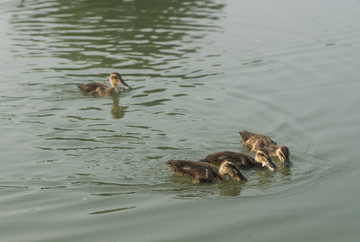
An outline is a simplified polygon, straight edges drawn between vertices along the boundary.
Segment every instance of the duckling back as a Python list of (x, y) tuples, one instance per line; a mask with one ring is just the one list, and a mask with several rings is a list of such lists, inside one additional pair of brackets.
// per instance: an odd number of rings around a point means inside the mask
[(243, 168), (247, 169), (251, 168), (260, 167), (262, 166), (258, 165), (254, 158), (251, 157), (245, 154), (237, 152), (225, 151), (221, 151), (209, 155), (204, 158), (204, 159), (199, 161), (206, 162), (212, 164), (219, 165), (226, 160), (235, 163), (239, 168)]
[(81, 84), (83, 85), (78, 85), (78, 88), (85, 93), (89, 94), (90, 95), (99, 95), (101, 96), (104, 90), (108, 89), (109, 87), (104, 84), (96, 82), (91, 82), (93, 83)]
[(220, 176), (219, 176), (217, 168), (207, 163), (201, 162), (195, 162), (183, 160), (169, 160), (167, 163), (171, 171), (180, 176), (183, 176), (192, 178), (197, 183), (211, 182), (218, 181), (220, 180)]
[(286, 146), (280, 146), (273, 140), (269, 137), (264, 135), (252, 133), (245, 130), (240, 132), (239, 131), (241, 138), (242, 136), (243, 144), (246, 146), (252, 151), (262, 150), (267, 151), (270, 155), (271, 156), (278, 156), (281, 161), (286, 165), (284, 166), (290, 167), (290, 159), (289, 161), (290, 153), (289, 148)]

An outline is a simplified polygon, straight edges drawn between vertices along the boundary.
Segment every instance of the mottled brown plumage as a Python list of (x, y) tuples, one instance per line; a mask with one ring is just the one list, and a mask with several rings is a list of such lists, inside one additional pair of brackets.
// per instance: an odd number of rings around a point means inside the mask
[(252, 151), (256, 152), (254, 151), (261, 149), (266, 150), (269, 152), (270, 156), (278, 156), (279, 160), (283, 162), (285, 166), (290, 167), (290, 161), (289, 159), (290, 155), (289, 148), (285, 146), (280, 146), (274, 141), (270, 138), (264, 135), (252, 133), (245, 130), (240, 132), (239, 131), (241, 138), (242, 136), (243, 144), (246, 146)]
[(98, 82), (94, 82), (80, 85), (78, 85), (79, 89), (85, 93), (89, 94), (90, 95), (97, 95), (102, 97), (107, 96), (111, 96), (115, 94), (121, 94), (121, 89), (116, 85), (119, 85), (123, 87), (128, 87), (128, 86), (122, 78), (119, 73), (115, 72), (110, 74), (109, 80), (111, 87), (108, 86), (104, 84)]
[(232, 162), (237, 165), (240, 169), (246, 169), (259, 168), (266, 167), (271, 170), (275, 170), (276, 166), (272, 161), (270, 157), (268, 152), (260, 150), (257, 150), (254, 158), (242, 153), (229, 151), (222, 151), (211, 154), (207, 156), (202, 160), (200, 161), (218, 165), (220, 165), (223, 161), (227, 160)]
[(184, 176), (192, 178), (195, 183), (217, 182), (220, 181), (227, 180), (231, 177), (237, 180), (247, 181), (247, 180), (241, 173), (238, 167), (233, 163), (229, 161), (225, 161), (220, 165), (219, 169), (212, 165), (208, 163), (202, 162), (196, 162), (181, 160), (169, 160), (167, 163), (172, 172), (180, 176)]

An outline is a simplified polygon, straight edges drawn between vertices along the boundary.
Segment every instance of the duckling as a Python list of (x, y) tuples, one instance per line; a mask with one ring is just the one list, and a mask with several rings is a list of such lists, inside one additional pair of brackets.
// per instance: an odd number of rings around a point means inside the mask
[(208, 163), (204, 162), (195, 162), (183, 160), (169, 160), (167, 163), (172, 172), (180, 176), (184, 176), (189, 177), (193, 179), (194, 183), (219, 182), (219, 181), (228, 180), (232, 177), (236, 180), (248, 181), (241, 173), (238, 167), (232, 162), (226, 160), (220, 165), (219, 169), (212, 165)]
[(238, 166), (240, 168), (246, 169), (266, 167), (272, 171), (276, 169), (276, 165), (273, 163), (269, 154), (266, 150), (258, 149), (260, 150), (256, 150), (255, 159), (245, 154), (237, 152), (226, 151), (222, 151), (211, 154), (205, 157), (205, 159), (199, 161), (210, 163), (216, 165), (220, 165), (223, 161), (227, 160), (232, 162)]
[(118, 84), (121, 86), (126, 88), (129, 87), (127, 83), (123, 80), (119, 73), (115, 72), (114, 72), (110, 74), (109, 81), (111, 85), (111, 87), (108, 86), (104, 84), (98, 82), (94, 82), (80, 85), (78, 85), (78, 88), (82, 91), (90, 95), (98, 95), (102, 97), (107, 96), (111, 96), (115, 94), (121, 94), (121, 89), (116, 85)]
[(255, 151), (259, 149), (267, 150), (269, 152), (270, 156), (278, 156), (279, 160), (284, 163), (285, 166), (290, 167), (290, 159), (289, 161), (290, 153), (289, 148), (285, 146), (280, 146), (274, 141), (270, 138), (264, 135), (252, 133), (245, 130), (240, 132), (239, 131), (241, 138), (242, 136), (243, 144), (246, 146), (252, 151)]

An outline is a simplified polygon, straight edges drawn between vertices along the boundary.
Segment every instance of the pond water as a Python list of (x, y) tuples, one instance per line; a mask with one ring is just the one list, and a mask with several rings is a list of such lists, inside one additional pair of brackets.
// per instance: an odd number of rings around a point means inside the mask
[[(360, 216), (359, 201), (360, 152), (357, 146), (360, 135), (360, 81), (360, 4), (358, 0), (305, 1), (283, 0), (207, 0), (203, 1), (149, 0), (104, 1), (90, 0), (0, 0), (0, 83), (1, 168), (0, 173), (0, 241), (294, 241), (358, 241)], [(267, 135), (290, 148), (292, 167), (287, 169), (274, 159), (279, 168), (275, 171), (243, 171), (249, 181), (245, 183), (231, 181), (218, 184), (194, 185), (189, 179), (172, 175), (166, 165), (168, 159), (198, 160), (213, 152), (224, 150), (243, 152), (252, 155), (242, 144), (238, 132), (244, 129)], [(107, 83), (108, 75), (115, 71), (120, 72), (131, 88), (118, 96), (101, 98), (84, 95), (75, 85), (95, 81)]]

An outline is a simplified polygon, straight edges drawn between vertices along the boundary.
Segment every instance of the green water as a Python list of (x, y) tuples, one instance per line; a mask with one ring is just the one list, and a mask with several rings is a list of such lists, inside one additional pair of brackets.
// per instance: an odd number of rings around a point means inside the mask
[[(0, 208), (0, 241), (295, 241), (358, 241), (360, 236), (359, 181), (360, 169), (358, 144), (360, 135), (360, 81), (360, 5), (358, 0), (305, 1), (265, 0), (250, 1), (222, 0), (191, 1), (149, 0), (106, 1), (88, 0), (0, 0), (0, 125), (1, 129)], [(240, 151), (252, 155), (241, 143), (238, 132), (243, 129), (265, 134), (290, 148), (292, 165), (291, 170), (282, 167), (276, 157), (277, 171), (243, 171), (249, 181), (245, 183), (229, 182), (218, 184), (194, 185), (187, 179), (171, 175), (165, 163), (170, 159), (198, 160), (213, 152), (224, 150)], [(120, 72), (131, 88), (118, 97), (94, 98), (81, 93), (75, 85), (93, 81), (107, 83), (108, 75), (114, 71)]]

